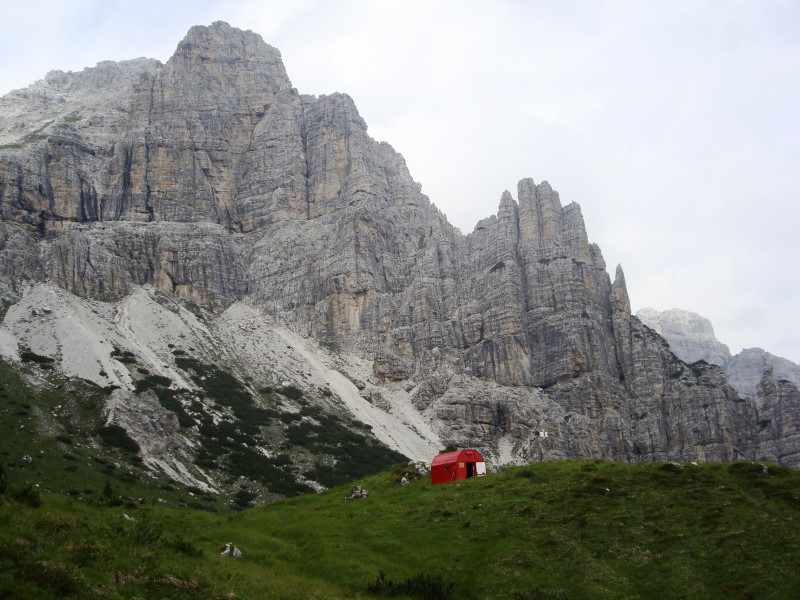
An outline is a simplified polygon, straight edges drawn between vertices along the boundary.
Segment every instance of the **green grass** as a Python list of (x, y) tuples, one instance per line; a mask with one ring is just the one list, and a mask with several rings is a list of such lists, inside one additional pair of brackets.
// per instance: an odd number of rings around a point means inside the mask
[[(726, 598), (782, 599), (795, 597), (800, 580), (797, 564), (800, 510), (800, 474), (784, 468), (748, 463), (698, 465), (619, 464), (594, 461), (572, 461), (506, 469), (504, 473), (433, 488), (426, 479), (399, 486), (399, 468), (359, 481), (370, 491), (366, 499), (344, 502), (349, 486), (224, 515), (186, 509), (90, 506), (58, 496), (46, 495), (37, 509), (7, 494), (0, 497), (0, 597), (15, 598), (241, 598), (318, 599), (394, 597), (463, 600), (479, 599)], [(244, 552), (239, 560), (219, 556), (219, 546), (230, 540)]]
[(45, 129), (51, 125), (54, 121), (52, 120), (45, 123), (35, 130), (24, 135), (21, 139), (16, 142), (3, 145), (0, 145), (0, 149), (18, 149), (23, 147), (26, 145), (46, 139), (48, 136), (42, 133)]

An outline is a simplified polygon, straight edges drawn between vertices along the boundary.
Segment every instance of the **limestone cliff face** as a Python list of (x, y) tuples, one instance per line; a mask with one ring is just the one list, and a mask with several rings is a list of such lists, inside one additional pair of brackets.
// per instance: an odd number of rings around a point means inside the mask
[(757, 390), (760, 403), (758, 414), (759, 436), (759, 456), (783, 464), (798, 465), (800, 452), (800, 391), (795, 384), (785, 379), (777, 378), (771, 364), (766, 363), (764, 373)]
[(627, 460), (726, 460), (755, 457), (759, 443), (754, 403), (739, 398), (716, 368), (691, 368), (677, 360), (661, 338), (632, 317), (621, 268), (611, 282), (599, 247), (589, 243), (579, 205), (563, 203), (550, 185), (523, 178), (514, 196), (503, 193), (498, 211), (465, 236), (453, 228), (412, 179), (401, 156), (387, 144), (374, 142), (349, 96), (301, 96), (291, 85), (277, 52), (256, 35), (220, 23), (191, 29), (167, 64), (142, 59), (128, 63), (105, 63), (77, 74), (53, 73), (45, 80), (0, 100), (0, 275), (7, 298), (14, 301), (16, 283), (46, 280), (80, 296), (115, 300), (147, 283), (169, 296), (221, 310), (238, 300), (258, 310), (265, 318), (314, 340), (338, 343), (342, 349), (369, 361), (378, 384), (407, 388), (411, 407), (436, 428), (442, 440), (480, 447), (499, 461), (595, 456)]

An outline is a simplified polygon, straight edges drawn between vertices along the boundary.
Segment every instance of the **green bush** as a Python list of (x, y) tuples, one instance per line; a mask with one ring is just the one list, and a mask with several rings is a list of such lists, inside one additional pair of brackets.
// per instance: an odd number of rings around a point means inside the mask
[(118, 425), (111, 424), (100, 428), (97, 432), (101, 439), (106, 445), (116, 447), (132, 453), (138, 453), (140, 450), (138, 443), (129, 436), (124, 428)]
[(291, 469), (284, 457), (270, 458), (251, 448), (245, 448), (231, 453), (228, 459), (228, 468), (232, 475), (241, 476), (261, 483), (267, 486), (271, 492), (285, 496), (294, 496), (312, 491), (309, 487), (296, 481)]
[(20, 353), (21, 362), (33, 362), (39, 364), (50, 364), (54, 362), (54, 359), (49, 357), (40, 355), (35, 353), (31, 351), (24, 351)]
[(187, 556), (198, 557), (203, 556), (203, 551), (195, 543), (180, 536), (173, 539), (165, 539), (161, 541), (164, 546)]
[(133, 527), (128, 531), (128, 536), (138, 544), (146, 546), (151, 546), (157, 542), (162, 536), (164, 529), (164, 522), (160, 519), (149, 519), (145, 515), (134, 522)]
[(123, 351), (115, 347), (109, 355), (114, 358), (118, 361), (123, 363), (132, 364), (136, 363), (136, 358), (134, 353), (128, 350)]
[(245, 489), (241, 489), (236, 492), (233, 499), (236, 506), (244, 508), (250, 506), (251, 501), (255, 499), (259, 495), (256, 493)]
[(290, 385), (281, 387), (276, 390), (278, 393), (290, 399), (297, 400), (301, 399), (303, 396), (303, 392), (298, 388), (294, 386)]
[(168, 377), (152, 374), (150, 374), (135, 382), (135, 392), (140, 393), (150, 389), (154, 390), (160, 387), (168, 387), (172, 384), (172, 380)]
[(172, 352), (175, 357), (175, 362), (177, 367), (185, 371), (193, 371), (197, 377), (205, 377), (208, 373), (207, 367), (197, 360), (191, 357), (185, 356), (185, 352), (178, 350)]
[(422, 574), (413, 575), (398, 583), (387, 580), (385, 574), (381, 569), (374, 583), (367, 585), (368, 593), (381, 596), (394, 597), (404, 596), (424, 600), (449, 600), (456, 585), (447, 581), (440, 575)]
[(260, 435), (260, 426), (269, 425), (272, 420), (278, 417), (278, 411), (267, 409), (257, 406), (251, 393), (231, 374), (216, 368), (199, 365), (207, 375), (204, 379), (197, 377), (192, 378), (204, 391), (211, 398), (219, 404), (231, 408), (235, 416), (240, 422), (238, 426), (240, 430), (252, 436)]
[(168, 410), (176, 414), (180, 425), (185, 428), (193, 427), (196, 423), (194, 419), (188, 414), (179, 399), (180, 395), (179, 391), (163, 387), (155, 387), (154, 391), (161, 405)]
[(15, 500), (32, 508), (38, 508), (42, 503), (41, 495), (38, 490), (33, 484), (28, 483), (19, 487), (15, 487), (10, 490), (10, 497)]

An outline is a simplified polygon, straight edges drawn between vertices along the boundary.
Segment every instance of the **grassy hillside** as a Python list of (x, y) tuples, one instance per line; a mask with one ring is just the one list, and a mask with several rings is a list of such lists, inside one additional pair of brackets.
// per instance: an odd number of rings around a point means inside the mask
[[(500, 474), (433, 488), (426, 479), (399, 486), (400, 468), (360, 481), (369, 492), (368, 498), (344, 502), (349, 486), (224, 515), (160, 506), (92, 506), (61, 496), (45, 496), (39, 507), (37, 491), (16, 486), (7, 487), (0, 506), (0, 598), (243, 598), (321, 599), (386, 597), (474, 599), (721, 598), (784, 599), (798, 597), (800, 573), (796, 567), (800, 543), (800, 474), (785, 468), (750, 463), (695, 465), (630, 465), (591, 461), (570, 461), (508, 469)], [(244, 552), (241, 560), (219, 556), (219, 546), (230, 540)]]

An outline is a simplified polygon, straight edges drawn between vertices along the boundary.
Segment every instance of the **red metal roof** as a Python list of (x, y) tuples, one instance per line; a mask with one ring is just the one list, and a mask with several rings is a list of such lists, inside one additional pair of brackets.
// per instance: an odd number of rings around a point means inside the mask
[(463, 449), (461, 450), (439, 454), (432, 460), (431, 467), (445, 464), (449, 464), (461, 461), (478, 462), (482, 462), (484, 459), (477, 450), (471, 449)]

